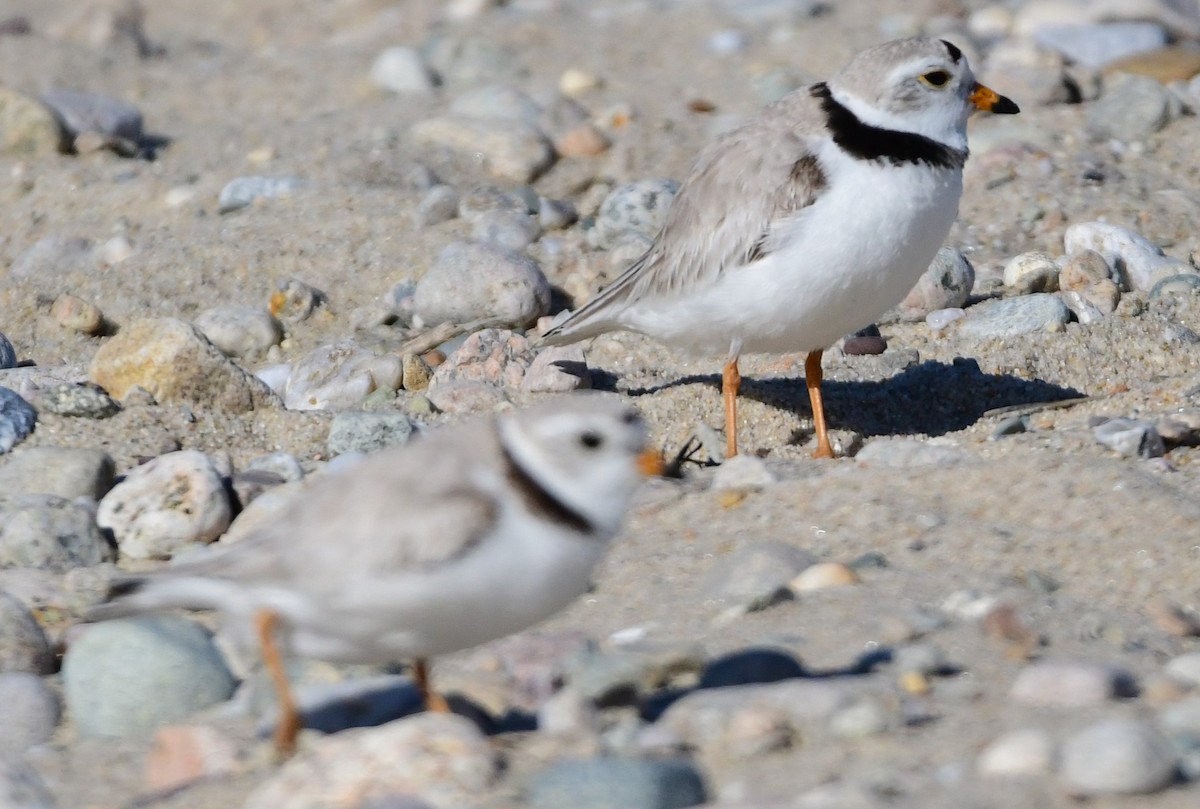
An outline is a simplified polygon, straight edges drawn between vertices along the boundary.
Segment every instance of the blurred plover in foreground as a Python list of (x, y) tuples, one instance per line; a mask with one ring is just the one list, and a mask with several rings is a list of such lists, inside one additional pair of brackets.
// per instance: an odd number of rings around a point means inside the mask
[(168, 608), (217, 609), (260, 646), (282, 708), (274, 740), (281, 754), (293, 751), (300, 721), (281, 660), (284, 654), (348, 663), (381, 663), (414, 658), (416, 683), (431, 710), (448, 710), (444, 700), (430, 689), (426, 658), (471, 647), (524, 629), (555, 613), (588, 588), (591, 572), (618, 528), (643, 474), (661, 472), (658, 456), (647, 450), (647, 431), (637, 411), (614, 395), (572, 394), (529, 408), (432, 431), (409, 445), (379, 452), (314, 484), (277, 521), (205, 559), (115, 581), (108, 602), (94, 609), (87, 620), (104, 620)]

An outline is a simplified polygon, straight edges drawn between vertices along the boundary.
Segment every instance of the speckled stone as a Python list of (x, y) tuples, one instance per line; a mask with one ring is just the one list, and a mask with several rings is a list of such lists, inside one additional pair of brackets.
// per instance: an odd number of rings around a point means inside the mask
[(104, 329), (104, 323), (103, 316), (99, 308), (90, 302), (74, 295), (64, 293), (58, 296), (54, 301), (51, 307), (51, 315), (59, 324), (65, 328), (85, 334), (94, 336), (100, 334)]
[(1112, 138), (1126, 142), (1143, 140), (1166, 126), (1177, 113), (1169, 90), (1153, 78), (1116, 72), (1107, 77), (1105, 89), (1099, 100), (1089, 106), (1084, 126), (1096, 138)]
[(422, 713), (373, 728), (353, 729), (322, 738), (265, 780), (248, 798), (243, 809), (278, 809), (282, 807), (365, 807), (398, 795), (411, 795), (441, 809), (473, 805), (482, 791), (492, 784), (497, 774), (496, 756), (486, 737), (467, 719), (451, 714)]
[(40, 411), (65, 416), (96, 419), (108, 418), (121, 411), (121, 406), (101, 388), (92, 384), (81, 384), (59, 383), (40, 389), (34, 397), (34, 405)]
[(588, 240), (593, 246), (608, 249), (616, 245), (622, 238), (631, 233), (652, 239), (662, 227), (668, 210), (679, 187), (678, 183), (672, 180), (659, 178), (650, 178), (636, 181), (614, 189), (602, 203), (593, 228), (588, 231)]
[(95, 565), (115, 558), (115, 553), (97, 526), (94, 508), (78, 500), (69, 500), (52, 495), (31, 493), (10, 496), (0, 495), (0, 567), (34, 568), (62, 573), (75, 568)]
[(895, 308), (895, 314), (903, 320), (918, 321), (925, 318), (934, 311), (961, 307), (967, 302), (975, 282), (975, 269), (961, 252), (952, 248), (943, 247), (938, 252), (928, 268), (902, 302)]
[(415, 424), (403, 413), (378, 413), (350, 411), (337, 414), (331, 423), (327, 443), (328, 452), (334, 456), (351, 452), (369, 453), (388, 447), (406, 443), (413, 434)]

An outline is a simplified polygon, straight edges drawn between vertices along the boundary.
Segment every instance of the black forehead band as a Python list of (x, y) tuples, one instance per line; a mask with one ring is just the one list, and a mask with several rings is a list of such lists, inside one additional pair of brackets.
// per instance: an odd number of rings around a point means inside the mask
[(957, 64), (962, 59), (962, 51), (952, 43), (945, 40), (941, 40), (946, 47), (953, 62)]

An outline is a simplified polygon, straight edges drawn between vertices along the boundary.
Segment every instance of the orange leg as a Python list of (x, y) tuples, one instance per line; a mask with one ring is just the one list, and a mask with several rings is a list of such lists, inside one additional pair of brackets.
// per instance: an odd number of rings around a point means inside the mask
[(265, 666), (274, 684), (279, 705), (280, 718), (273, 737), (277, 752), (282, 757), (289, 757), (295, 750), (297, 737), (301, 728), (301, 719), (289, 686), (283, 660), (276, 641), (275, 634), (279, 621), (278, 615), (272, 611), (263, 609), (257, 613), (255, 620)]
[(427, 711), (438, 713), (452, 713), (451, 709), (445, 698), (433, 690), (430, 681), (429, 664), (427, 658), (417, 658), (414, 662), (414, 675), (415, 683), (421, 695)]
[(814, 429), (817, 440), (817, 447), (813, 454), (813, 458), (833, 458), (834, 454), (829, 440), (821, 392), (821, 385), (823, 378), (821, 363), (823, 350), (808, 352), (805, 363), (806, 385), (810, 398), (811, 408), (814, 420)]
[(738, 367), (738, 358), (735, 356), (726, 363), (723, 370), (722, 389), (726, 428), (727, 443), (726, 458), (738, 455), (737, 424), (737, 410), (736, 401), (741, 379)]

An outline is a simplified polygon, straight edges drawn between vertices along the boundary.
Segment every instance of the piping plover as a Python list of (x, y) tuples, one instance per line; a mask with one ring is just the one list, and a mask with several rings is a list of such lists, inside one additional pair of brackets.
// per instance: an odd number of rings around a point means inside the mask
[(962, 168), (968, 156), (966, 123), (973, 110), (1018, 113), (1016, 104), (976, 81), (960, 49), (939, 39), (915, 38), (889, 42), (863, 51), (829, 80), (795, 91), (716, 140), (700, 156), (675, 196), (663, 227), (648, 251), (608, 288), (544, 336), (544, 344), (568, 343), (617, 329), (637, 332), (698, 354), (727, 352), (722, 384), (728, 456), (737, 453), (736, 397), (740, 381), (738, 358), (744, 352), (808, 352), (805, 367), (817, 441), (816, 457), (832, 457), (820, 391), (822, 352), (846, 334), (875, 320), (904, 297), (933, 259), (955, 219), (962, 188)]
[(425, 658), (474, 646), (526, 628), (550, 616), (586, 590), (592, 570), (619, 526), (642, 475), (660, 471), (658, 456), (646, 450), (647, 431), (637, 411), (611, 394), (572, 394), (523, 410), (432, 431), (409, 445), (380, 452), (311, 486), (277, 522), (205, 559), (169, 567), (151, 574), (124, 577), (113, 583), (109, 602), (94, 609), (87, 620), (103, 620), (167, 608), (218, 609), (258, 645), (279, 697), (282, 715), (275, 734), (276, 747), (285, 754), (293, 750), (300, 723), (281, 660), (283, 649), (299, 656), (339, 662), (378, 663), (416, 657), (415, 678), (429, 708), (447, 710), (445, 702), (430, 689)]

